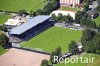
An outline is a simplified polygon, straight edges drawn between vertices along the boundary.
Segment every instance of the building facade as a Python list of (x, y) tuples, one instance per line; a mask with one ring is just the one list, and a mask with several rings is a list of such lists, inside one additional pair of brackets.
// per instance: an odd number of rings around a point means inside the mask
[(70, 15), (74, 20), (75, 18), (76, 11), (69, 11), (59, 10), (55, 10), (57, 11), (53, 11), (50, 15), (55, 14), (57, 17), (59, 13), (60, 14), (65, 15), (67, 16)]
[(75, 6), (80, 4), (84, 1), (82, 0), (60, 0), (60, 5), (63, 6)]

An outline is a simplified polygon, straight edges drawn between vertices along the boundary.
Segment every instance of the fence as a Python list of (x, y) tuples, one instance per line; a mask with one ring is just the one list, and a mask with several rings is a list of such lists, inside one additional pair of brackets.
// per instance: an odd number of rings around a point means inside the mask
[(34, 50), (35, 49), (24, 48), (20, 47), (22, 48), (14, 47), (13, 48), (24, 50), (34, 52), (47, 55), (52, 55), (50, 53), (42, 51)]

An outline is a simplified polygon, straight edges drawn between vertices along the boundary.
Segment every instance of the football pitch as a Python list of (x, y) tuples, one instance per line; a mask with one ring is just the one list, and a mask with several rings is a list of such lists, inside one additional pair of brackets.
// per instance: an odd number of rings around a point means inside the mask
[(21, 43), (21, 47), (28, 48), (39, 49), (43, 51), (50, 52), (56, 48), (60, 46), (62, 50), (63, 54), (64, 53), (68, 51), (68, 45), (70, 42), (70, 41), (74, 40), (75, 41), (79, 41), (81, 37), (82, 31), (73, 30), (65, 28), (57, 27), (53, 27), (49, 29), (37, 36), (28, 41), (24, 42)]
[(16, 12), (21, 9), (24, 9), (28, 11), (33, 10), (31, 11), (36, 11), (38, 9), (43, 7), (43, 6), (46, 2), (45, 0), (45, 2), (42, 0), (0, 0), (0, 10), (7, 11), (15, 11)]

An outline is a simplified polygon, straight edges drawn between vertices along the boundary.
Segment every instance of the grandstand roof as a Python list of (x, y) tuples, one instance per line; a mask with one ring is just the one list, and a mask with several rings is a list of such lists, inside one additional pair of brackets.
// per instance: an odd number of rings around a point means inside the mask
[(16, 34), (19, 35), (30, 29), (40, 23), (41, 23), (50, 18), (50, 16), (42, 15), (43, 16), (39, 16), (32, 18), (34, 17), (30, 17), (27, 22), (21, 25), (16, 27), (9, 31), (11, 32), (8, 33), (12, 34)]

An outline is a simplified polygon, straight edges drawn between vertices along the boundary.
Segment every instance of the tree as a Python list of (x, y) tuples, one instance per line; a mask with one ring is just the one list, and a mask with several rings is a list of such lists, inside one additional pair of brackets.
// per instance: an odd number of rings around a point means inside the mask
[(19, 16), (28, 15), (27, 11), (23, 9), (18, 11)]
[(93, 45), (94, 43), (93, 47), (94, 46), (96, 50), (100, 50), (100, 35), (98, 33), (97, 36), (96, 34), (92, 40)]
[(83, 46), (84, 51), (85, 51), (89, 53), (95, 53), (100, 54), (100, 34), (97, 32), (90, 29), (85, 29), (83, 32), (81, 40), (81, 42)]
[(73, 18), (68, 14), (67, 18), (66, 16), (66, 21), (64, 22), (69, 23), (73, 23)]
[(62, 53), (61, 52), (61, 47), (59, 45), (59, 47), (55, 49), (55, 55), (59, 56), (60, 57)]
[(86, 19), (86, 23), (85, 26), (91, 28), (96, 28), (96, 22), (91, 20), (89, 17)]
[(96, 50), (96, 53), (100, 55), (100, 50)]
[(100, 35), (98, 34), (97, 34), (93, 37), (94, 38), (90, 40), (92, 41), (87, 41), (85, 45), (84, 46), (84, 50), (89, 53), (98, 53), (99, 55), (100, 45)]
[(3, 24), (3, 26), (0, 26), (0, 30), (6, 32), (7, 32), (8, 28), (7, 30), (7, 26), (6, 28)]
[(82, 17), (87, 17), (87, 16), (86, 12), (82, 11), (78, 11), (75, 15), (75, 19), (74, 22), (80, 24), (80, 21)]
[(37, 15), (43, 15), (45, 13), (40, 9), (39, 9), (34, 13)]
[(95, 53), (96, 51), (94, 45), (91, 41), (87, 41), (85, 46), (84, 47), (84, 51), (88, 53)]
[(56, 52), (52, 51), (50, 57), (50, 61), (53, 65), (54, 63), (54, 59), (55, 53)]
[(58, 62), (54, 62), (54, 56), (58, 56), (60, 58), (62, 54), (60, 46), (53, 51), (52, 52), (50, 56), (50, 62), (53, 64)]
[(100, 0), (97, 0), (98, 4), (100, 4)]
[(100, 23), (98, 27), (98, 29), (97, 27), (99, 34), (100, 32)]
[(59, 8), (60, 7), (59, 0), (51, 0), (43, 7), (43, 11), (45, 15), (48, 15), (53, 11)]
[(37, 16), (33, 14), (35, 13), (31, 10), (29, 14), (31, 17)]
[(41, 66), (48, 66), (49, 64), (48, 60), (44, 59), (43, 61), (42, 59)]
[(96, 34), (96, 32), (94, 31), (90, 31), (92, 30), (88, 28), (84, 30), (82, 34), (81, 41), (81, 42), (83, 45), (83, 47), (85, 43), (86, 44), (85, 42), (87, 41), (91, 41)]
[(99, 4), (97, 8), (96, 8), (99, 13), (100, 13), (100, 6)]
[(89, 5), (90, 4), (86, 3), (83, 8), (83, 11), (86, 11), (84, 12), (88, 11), (89, 7)]
[(78, 46), (75, 41), (71, 41), (71, 43), (70, 43), (68, 48), (69, 50), (72, 54), (78, 54)]
[(8, 38), (4, 33), (0, 32), (0, 45), (4, 47), (6, 46), (6, 42), (8, 42)]
[(86, 25), (86, 23), (87, 17), (82, 17), (80, 20), (80, 24), (82, 25)]
[(96, 8), (99, 13), (100, 13), (100, 0), (99, 0), (99, 4), (97, 8)]
[(57, 21), (59, 22), (63, 22), (63, 16), (60, 12), (57, 17)]
[(57, 21), (57, 16), (54, 14), (51, 15), (51, 20)]

